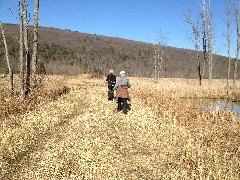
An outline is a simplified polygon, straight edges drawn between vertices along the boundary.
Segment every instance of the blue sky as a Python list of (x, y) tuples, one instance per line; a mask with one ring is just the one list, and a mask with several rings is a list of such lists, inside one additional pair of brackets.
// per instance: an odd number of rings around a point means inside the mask
[[(191, 27), (179, 18), (184, 14), (190, 10), (192, 10), (195, 17), (199, 16), (201, 0), (40, 0), (39, 19), (39, 26), (52, 27), (63, 29), (66, 29), (93, 34), (116, 37), (145, 42), (155, 43), (160, 30), (167, 38), (167, 45), (180, 48), (190, 49), (194, 49), (194, 45), (188, 39), (187, 33), (191, 33)], [(212, 0), (211, 4), (212, 8), (213, 16), (214, 50), (214, 53), (227, 56), (227, 42), (224, 33), (226, 34), (226, 6), (227, 0)], [(18, 15), (18, 0), (0, 0), (0, 22), (19, 24)], [(28, 4), (28, 12), (32, 18), (33, 12), (34, 0), (25, 0)], [(236, 45), (234, 44), (237, 38), (233, 38), (232, 51), (232, 57), (234, 54)], [(235, 28), (235, 23), (232, 23), (233, 29)], [(232, 36), (236, 31), (232, 30)]]

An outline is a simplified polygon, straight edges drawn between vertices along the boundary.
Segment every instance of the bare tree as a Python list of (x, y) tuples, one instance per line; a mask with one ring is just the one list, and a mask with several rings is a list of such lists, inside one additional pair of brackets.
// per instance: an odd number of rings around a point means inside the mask
[(35, 0), (34, 18), (34, 29), (33, 46), (32, 63), (32, 83), (33, 89), (36, 85), (36, 78), (37, 62), (37, 58), (38, 42), (38, 16), (39, 4), (39, 0)]
[(203, 4), (202, 13), (202, 22), (203, 36), (202, 41), (203, 39), (202, 45), (203, 43), (203, 56), (204, 58), (202, 72), (202, 77), (204, 77), (205, 67), (207, 60), (207, 26), (206, 15), (207, 17), (206, 9), (206, 5), (205, 0), (202, 0), (202, 6)]
[[(200, 50), (199, 43), (200, 45), (199, 37), (200, 31), (198, 27), (198, 20), (195, 24), (193, 21), (191, 12), (190, 12), (182, 19), (186, 22), (191, 25), (192, 29), (192, 33), (194, 37), (195, 50), (197, 51), (197, 66), (200, 86), (201, 87), (203, 75), (204, 77), (205, 67), (205, 66), (208, 61), (208, 73), (209, 85), (213, 84), (212, 83), (213, 62), (213, 58), (212, 51), (213, 50), (212, 45), (213, 40), (212, 27), (212, 21), (211, 2), (212, 1), (208, 0), (208, 7), (206, 4), (206, 0), (201, 0), (202, 2), (201, 18), (202, 22), (202, 30), (203, 38), (202, 36), (203, 54), (203, 63), (200, 62), (199, 52)], [(202, 63), (203, 67), (200, 67)]]
[(25, 95), (27, 96), (29, 94), (30, 90), (30, 68), (31, 70), (30, 63), (30, 55), (28, 43), (28, 27), (27, 10), (25, 0), (22, 0), (21, 3), (22, 12), (23, 18), (23, 28), (24, 36), (23, 34), (24, 40), (25, 57), (26, 61), (26, 68), (25, 85), (26, 83), (25, 90)]
[(20, 34), (19, 41), (19, 52), (20, 68), (20, 80), (21, 94), (21, 98), (22, 100), (25, 99), (25, 86), (24, 65), (25, 64), (24, 61), (24, 51), (23, 34), (24, 34), (23, 31), (23, 9), (21, 0), (19, 0), (19, 17), (20, 21), (19, 34)]
[(239, 21), (238, 6), (236, 0), (234, 0), (234, 5), (235, 19), (236, 23), (237, 37), (237, 44), (236, 55), (234, 63), (234, 70), (233, 83), (234, 87), (236, 86), (237, 74), (238, 57), (239, 56), (240, 40), (240, 30)]
[(227, 86), (229, 87), (230, 72), (231, 66), (230, 67), (231, 63), (231, 54), (230, 56), (231, 45), (230, 34), (231, 36), (230, 32), (231, 18), (231, 0), (228, 0), (228, 5), (227, 3), (228, 8), (227, 13), (228, 18), (227, 23), (227, 32), (228, 36), (227, 34), (228, 48), (228, 67), (227, 82)]
[(160, 54), (159, 53), (160, 49), (160, 45), (156, 44), (152, 44), (154, 45), (154, 82), (157, 83), (158, 83), (160, 74), (160, 66), (159, 68), (160, 62), (159, 63), (160, 58)]
[(164, 54), (163, 50), (161, 50), (161, 56), (159, 51), (158, 53), (158, 69), (157, 73), (158, 71), (157, 78), (158, 80), (160, 77), (160, 73), (162, 70), (162, 66), (164, 59), (163, 58), (163, 54)]
[(153, 44), (154, 46), (154, 82), (157, 83), (158, 82), (157, 75), (157, 49), (155, 44)]
[(8, 48), (7, 44), (4, 30), (2, 24), (2, 22), (0, 22), (1, 29), (2, 33), (3, 40), (5, 49), (5, 55), (8, 67), (8, 72), (9, 84), (9, 88), (10, 94), (13, 94), (13, 73), (11, 65), (9, 58)]
[(213, 41), (212, 28), (212, 19), (211, 4), (211, 0), (208, 1), (209, 5), (208, 3), (207, 18), (207, 24), (208, 40), (208, 56), (209, 72), (209, 84), (211, 87), (212, 83), (212, 78), (213, 66), (213, 62), (212, 49), (213, 49), (212, 45)]
[[(167, 43), (167, 38), (165, 34), (164, 35), (161, 29), (158, 34), (158, 38), (155, 40), (158, 41), (158, 44), (153, 44), (154, 48), (154, 73), (155, 71), (154, 76), (154, 82), (157, 83), (158, 83), (160, 76), (160, 72), (162, 69), (162, 65), (164, 60), (163, 57), (163, 51), (162, 46), (165, 46)], [(160, 53), (161, 51), (161, 55)]]
[(198, 26), (198, 20), (195, 24), (193, 21), (192, 17), (192, 13), (189, 11), (187, 15), (184, 15), (186, 16), (181, 19), (183, 20), (189, 24), (190, 26), (191, 24), (192, 32), (192, 33), (194, 37), (195, 51), (197, 52), (196, 55), (197, 61), (197, 65), (199, 80), (199, 84), (201, 87), (202, 83), (202, 73), (200, 59), (199, 53), (200, 49), (199, 44), (200, 43), (199, 40), (199, 34), (200, 34)]

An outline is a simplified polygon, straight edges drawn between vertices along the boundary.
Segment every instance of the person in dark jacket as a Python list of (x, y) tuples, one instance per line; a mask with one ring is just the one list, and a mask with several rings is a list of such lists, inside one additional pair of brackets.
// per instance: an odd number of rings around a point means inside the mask
[(116, 83), (116, 77), (113, 73), (113, 70), (110, 70), (108, 76), (107, 74), (107, 78), (106, 80), (108, 83), (108, 100), (112, 101), (114, 98), (114, 91), (113, 89)]
[(130, 82), (125, 76), (125, 71), (121, 71), (120, 74), (120, 78), (115, 85), (113, 89), (116, 90), (116, 100), (118, 104), (117, 109), (119, 111), (123, 110), (123, 113), (126, 114), (127, 114), (127, 109), (128, 105), (127, 104), (127, 100), (129, 100), (129, 95), (128, 88), (132, 87), (131, 86)]

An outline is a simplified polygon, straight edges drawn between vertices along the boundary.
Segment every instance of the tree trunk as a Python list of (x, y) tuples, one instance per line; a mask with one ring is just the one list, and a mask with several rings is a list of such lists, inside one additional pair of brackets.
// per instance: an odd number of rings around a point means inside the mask
[(155, 70), (154, 75), (154, 82), (157, 83), (157, 49), (154, 44), (154, 72)]
[(234, 63), (234, 70), (233, 83), (234, 87), (236, 87), (237, 73), (238, 58), (239, 54), (240, 42), (240, 31), (239, 22), (238, 7), (236, 1), (237, 0), (234, 0), (235, 17), (236, 22), (237, 36), (237, 44), (236, 57)]
[(203, 58), (204, 58), (202, 72), (202, 77), (204, 77), (205, 71), (205, 67), (207, 60), (207, 35), (206, 20), (206, 5), (205, 0), (203, 0), (202, 3), (203, 4), (202, 17), (203, 33)]
[(195, 25), (192, 19), (192, 16), (190, 12), (188, 15), (188, 16), (185, 21), (190, 24), (192, 28), (192, 32), (194, 36), (195, 44), (195, 49), (197, 53), (196, 55), (197, 61), (197, 67), (199, 79), (199, 84), (201, 87), (202, 83), (202, 75), (201, 66), (199, 52), (200, 51), (199, 48), (199, 31), (197, 25)]
[(23, 17), (23, 21), (24, 41), (25, 52), (26, 66), (26, 71), (25, 82), (26, 84), (25, 89), (26, 87), (25, 92), (26, 97), (30, 92), (30, 68), (31, 70), (30, 63), (30, 56), (28, 42), (28, 28), (27, 11), (26, 7), (25, 0), (22, 0), (22, 7)]
[(34, 89), (36, 86), (36, 82), (37, 60), (38, 43), (38, 16), (39, 4), (39, 0), (35, 0), (34, 18), (34, 29), (33, 46), (32, 63), (32, 85)]
[(201, 66), (200, 61), (199, 52), (197, 49), (197, 56), (196, 54), (197, 59), (197, 63), (198, 65), (197, 70), (198, 68), (199, 83), (200, 87), (202, 84), (202, 79)]
[(25, 98), (25, 86), (24, 69), (24, 51), (23, 36), (24, 32), (23, 34), (23, 11), (22, 4), (19, 0), (19, 14), (20, 24), (19, 31), (20, 35), (19, 42), (19, 51), (20, 67), (20, 79), (21, 95), (21, 99), (24, 100)]
[(210, 0), (209, 1), (209, 3), (207, 16), (208, 32), (208, 56), (209, 72), (209, 86), (213, 85), (212, 84), (212, 75), (213, 63), (212, 48), (212, 37), (213, 39), (212, 32), (212, 17), (211, 13)]
[(205, 73), (205, 68), (207, 61), (207, 43), (206, 36), (206, 32), (204, 33), (203, 44), (203, 56), (204, 58), (202, 72), (202, 77), (204, 77)]
[(228, 0), (228, 16), (227, 27), (228, 37), (227, 35), (228, 47), (228, 69), (227, 80), (227, 84), (228, 88), (230, 85), (229, 81), (230, 77), (230, 73), (231, 57), (230, 52), (231, 48), (230, 47), (231, 43), (230, 38), (230, 31), (231, 17), (230, 18), (231, 14), (231, 0)]
[(0, 24), (3, 38), (3, 40), (5, 48), (5, 55), (8, 67), (8, 72), (9, 84), (9, 88), (10, 94), (13, 94), (13, 74), (12, 69), (9, 58), (8, 48), (5, 35), (3, 27), (1, 21)]
[(163, 49), (161, 52), (161, 58), (159, 52), (158, 54), (158, 79), (159, 81), (161, 70), (162, 70), (163, 58)]
[(159, 82), (160, 70), (160, 66), (159, 65), (160, 61), (160, 57), (159, 48), (157, 51), (157, 84)]

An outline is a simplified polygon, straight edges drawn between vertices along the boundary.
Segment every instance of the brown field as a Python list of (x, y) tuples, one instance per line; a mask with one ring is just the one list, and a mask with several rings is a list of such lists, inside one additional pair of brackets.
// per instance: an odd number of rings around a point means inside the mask
[(201, 89), (196, 80), (184, 79), (160, 79), (158, 84), (153, 84), (153, 79), (143, 78), (129, 78), (133, 86), (129, 90), (131, 97), (131, 109), (126, 116), (121, 112), (116, 112), (116, 103), (107, 101), (107, 86), (104, 78), (96, 78), (90, 75), (81, 75), (72, 77), (54, 76), (44, 77), (40, 90), (33, 93), (25, 103), (17, 99), (17, 92), (14, 97), (8, 96), (4, 93), (7, 86), (6, 79), (2, 77), (0, 87), (1, 92), (0, 111), (1, 117), (0, 142), (0, 179), (116, 179), (240, 179), (240, 119), (232, 112), (225, 110), (204, 110), (181, 99), (185, 97), (196, 98), (217, 98), (238, 100), (240, 96), (240, 89), (227, 89), (225, 80), (214, 80), (212, 86), (208, 87), (208, 82), (204, 80)]

